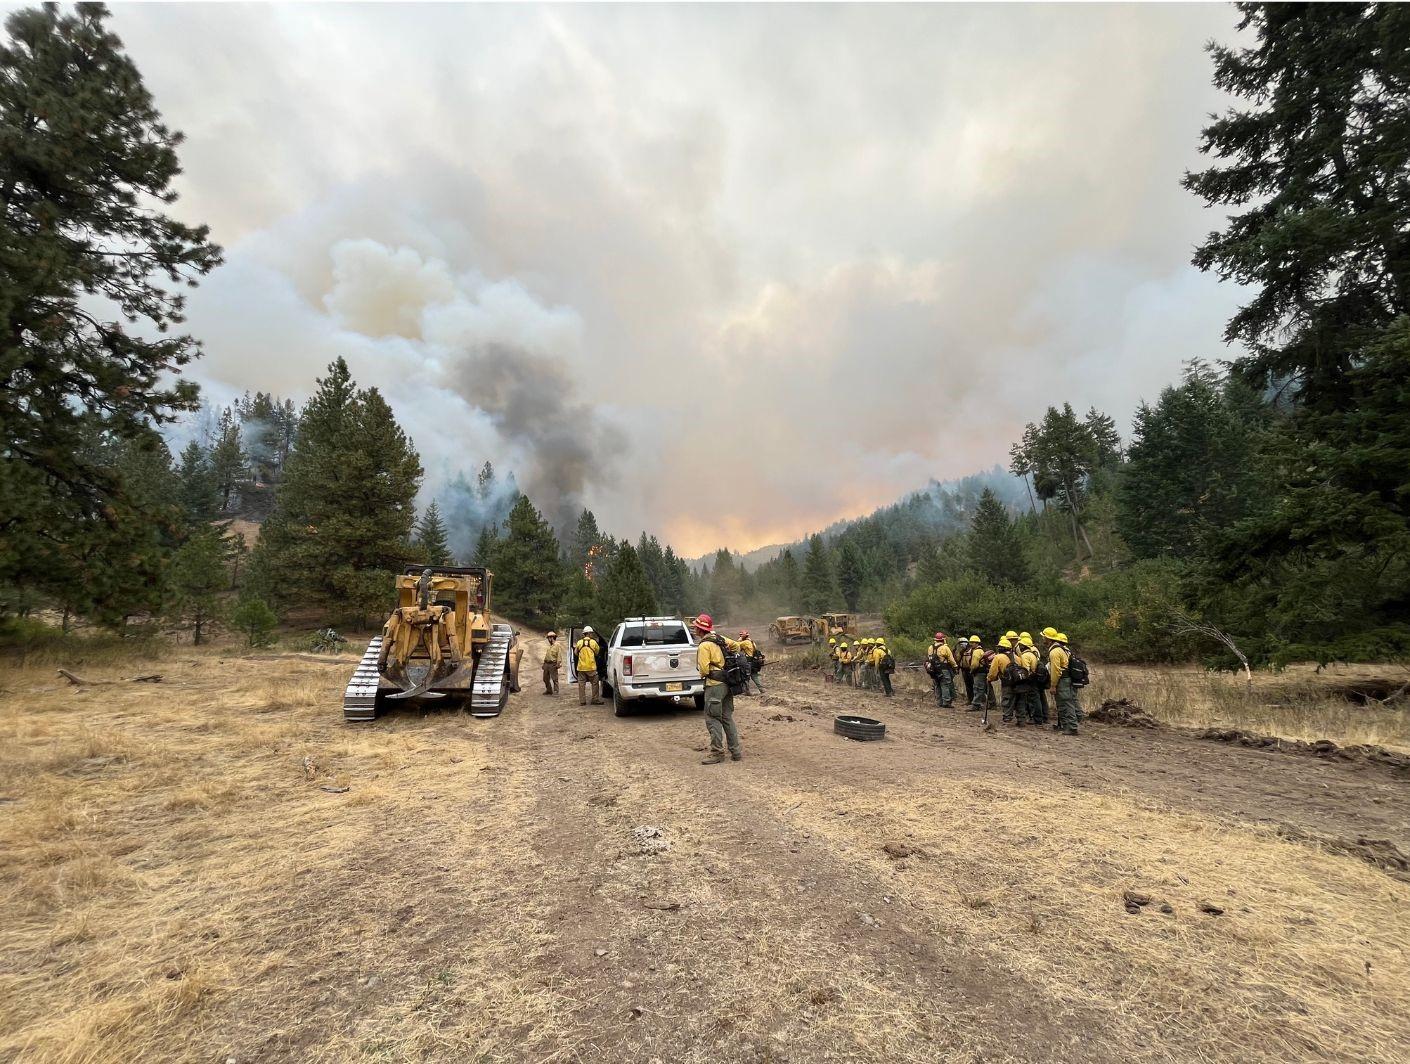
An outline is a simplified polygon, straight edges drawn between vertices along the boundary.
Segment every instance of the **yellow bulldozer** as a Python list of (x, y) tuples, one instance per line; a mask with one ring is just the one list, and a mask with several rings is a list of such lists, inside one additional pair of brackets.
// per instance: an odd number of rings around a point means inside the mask
[(778, 617), (769, 627), (769, 631), (777, 642), (784, 646), (807, 643), (814, 639), (814, 633), (817, 622), (812, 617), (796, 616)]
[(859, 633), (855, 616), (847, 613), (829, 613), (821, 615), (816, 624), (814, 638), (816, 642), (826, 643), (829, 638), (855, 638)]
[(493, 623), (491, 612), (492, 572), (482, 567), (410, 567), (395, 579), (397, 602), (380, 635), (371, 640), (344, 694), (345, 721), (375, 720), (379, 706), (405, 700), (424, 704), (449, 699), (448, 704), (465, 706), (477, 717), (496, 717), (506, 705), (509, 689), (509, 650), (514, 635), (509, 625)]

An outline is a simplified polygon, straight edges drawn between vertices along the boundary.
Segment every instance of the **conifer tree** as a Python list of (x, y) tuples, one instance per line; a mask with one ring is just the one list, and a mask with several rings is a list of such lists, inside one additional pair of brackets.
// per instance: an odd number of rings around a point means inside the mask
[(629, 544), (624, 544), (616, 551), (611, 563), (604, 574), (597, 592), (596, 615), (603, 624), (603, 630), (608, 631), (625, 617), (653, 615), (657, 612), (656, 598), (636, 550)]
[(591, 624), (599, 627), (602, 623), (597, 614), (596, 590), (581, 569), (569, 570), (566, 584), (566, 588), (558, 613), (558, 622), (561, 626)]
[(238, 502), (240, 485), (248, 478), (248, 461), (241, 442), (240, 427), (231, 409), (226, 408), (221, 415), (215, 437), (211, 445), (208, 459), (211, 479), (218, 496), (218, 511), (223, 514), (232, 512)]
[[(182, 322), (182, 283), (192, 283), (220, 263), (220, 249), (208, 242), (206, 229), (176, 222), (161, 210), (176, 199), (170, 183), (180, 170), (175, 150), (181, 136), (165, 127), (137, 70), (107, 26), (108, 11), (98, 3), (63, 12), (56, 5), (16, 10), (5, 21), (7, 39), (0, 46), (0, 226), (5, 238), (0, 264), (0, 583), (21, 582), (37, 590), (60, 577), (55, 558), (93, 556), (94, 543), (109, 535), (147, 537), (135, 527), (144, 523), (154, 532), (165, 516), (143, 512), (105, 452), (120, 441), (145, 448), (157, 443), (154, 427), (195, 406), (196, 386), (179, 378), (179, 369), (199, 353), (195, 340), (172, 330)], [(127, 583), (120, 553), (95, 583)]]
[(450, 551), (445, 526), (441, 518), (437, 502), (433, 499), (424, 512), (416, 528), (416, 545), (423, 561), (427, 564), (435, 566), (455, 565), (455, 561)]
[(709, 579), (708, 605), (712, 613), (719, 616), (727, 616), (739, 605), (743, 597), (742, 574), (732, 555), (727, 549), (721, 548), (715, 553)]
[(181, 505), (188, 523), (195, 525), (206, 523), (213, 519), (219, 506), (219, 495), (214, 482), (207, 453), (196, 440), (192, 440), (181, 453), (176, 474), (178, 480)]
[(564, 575), (559, 556), (559, 546), (551, 527), (526, 496), (520, 495), (505, 524), (505, 533), (494, 546), (495, 601), (501, 611), (531, 623), (552, 622), (564, 589)]
[(820, 535), (811, 536), (802, 572), (800, 592), (802, 609), (809, 614), (820, 614), (833, 610), (837, 594), (833, 572), (826, 548)]
[(223, 596), (227, 588), (229, 578), (223, 561), (225, 550), (220, 534), (215, 528), (205, 527), (194, 533), (175, 553), (171, 562), (169, 578), (171, 601), (170, 614), (178, 623), (191, 625), (194, 645), (202, 645), (209, 630), (223, 615)]
[(1016, 525), (992, 491), (985, 489), (976, 508), (966, 544), (966, 556), (969, 567), (991, 584), (1021, 585), (1029, 580), (1028, 564), (1024, 555), (1022, 538)]
[(843, 544), (839, 552), (837, 573), (839, 587), (848, 611), (856, 611), (859, 605), (864, 579), (862, 558), (854, 543), (849, 538)]
[(244, 634), (248, 647), (266, 646), (273, 641), (273, 635), (278, 623), (278, 618), (266, 602), (257, 596), (249, 592), (242, 594), (231, 613), (229, 620), (232, 627)]
[(278, 602), (308, 601), (324, 607), (348, 609), (360, 621), (384, 611), (392, 596), (392, 576), (410, 561), (414, 500), (422, 470), (416, 453), (377, 389), (359, 391), (341, 357), (332, 364), (303, 410), (296, 442), (257, 549), (262, 586)]

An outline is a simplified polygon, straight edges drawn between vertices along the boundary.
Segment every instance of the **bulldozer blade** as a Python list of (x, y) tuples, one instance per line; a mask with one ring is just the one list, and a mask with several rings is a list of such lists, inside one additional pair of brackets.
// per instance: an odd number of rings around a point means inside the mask
[(388, 700), (399, 700), (417, 697), (425, 699), (437, 699), (445, 697), (445, 693), (428, 690), (434, 681), (426, 681), (421, 685), (411, 689), (390, 694), (383, 696)]

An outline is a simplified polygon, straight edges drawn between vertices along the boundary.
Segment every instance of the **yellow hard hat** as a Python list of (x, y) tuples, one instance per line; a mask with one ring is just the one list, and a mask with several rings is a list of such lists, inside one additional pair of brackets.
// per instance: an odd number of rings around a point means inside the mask
[(835, 638), (830, 638), (829, 641), (829, 645), (836, 645), (837, 641)]
[(998, 641), (998, 646), (1005, 649), (1011, 648), (1012, 644), (1009, 638), (1005, 636)]
[(1019, 634), (1019, 639), (1021, 643), (1027, 644), (1031, 644), (1032, 640), (1031, 634), (1025, 631)]
[(981, 638), (977, 635), (973, 635), (969, 638), (969, 642), (975, 644), (981, 644), (982, 642)]
[(1048, 626), (1043, 629), (1042, 634), (1045, 638), (1052, 639), (1057, 638), (1059, 634), (1054, 627)]
[(840, 644), (841, 649), (842, 648), (846, 648), (850, 645), (845, 641)]
[(1057, 633), (1053, 638), (1058, 642), (1065, 644), (1069, 641), (1064, 633)]
[(1018, 634), (1015, 630), (1010, 630), (1005, 633), (1004, 639), (1014, 640), (1019, 638)]

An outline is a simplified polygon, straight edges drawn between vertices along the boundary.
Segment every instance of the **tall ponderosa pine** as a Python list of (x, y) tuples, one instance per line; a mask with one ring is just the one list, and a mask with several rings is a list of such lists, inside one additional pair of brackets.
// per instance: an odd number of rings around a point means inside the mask
[(500, 611), (532, 623), (550, 623), (555, 616), (564, 588), (564, 574), (559, 555), (559, 545), (551, 527), (526, 496), (519, 495), (505, 524), (505, 533), (495, 544), (493, 549), (494, 599)]
[(219, 507), (219, 494), (216, 488), (207, 453), (198, 442), (193, 439), (181, 453), (176, 473), (181, 504), (187, 520), (192, 525), (206, 523), (213, 519)]
[(1028, 581), (1029, 574), (1022, 535), (1004, 507), (993, 492), (985, 489), (974, 514), (970, 532), (966, 541), (966, 559), (968, 567), (992, 584), (1022, 585)]
[[(164, 127), (137, 70), (105, 25), (107, 10), (87, 3), (70, 14), (51, 6), (14, 11), (6, 20), (7, 41), (0, 45), (0, 331), (0, 580), (68, 598), (53, 582), (68, 579), (51, 565), (53, 554), (83, 555), (116, 569), (129, 565), (128, 555), (94, 553), (94, 543), (111, 534), (121, 540), (163, 517), (144, 512), (107, 454), (112, 446), (150, 447), (156, 443), (154, 426), (195, 405), (196, 387), (176, 374), (199, 350), (191, 337), (169, 332), (182, 321), (181, 285), (192, 284), (221, 261), (204, 228), (176, 223), (159, 208), (172, 202), (180, 135)], [(95, 573), (97, 583), (126, 582), (131, 573)]]
[(415, 544), (423, 562), (435, 566), (455, 565), (455, 560), (450, 551), (445, 525), (441, 518), (439, 507), (436, 501), (432, 499), (417, 524)]
[(296, 443), (286, 466), (273, 511), (263, 525), (257, 555), (262, 589), (280, 605), (306, 602), (326, 608), (349, 608), (352, 616), (363, 619), (382, 613), (392, 599), (392, 576), (412, 560), (410, 541), (415, 514), (414, 499), (422, 470), (416, 453), (377, 389), (358, 390), (342, 358), (333, 363), (303, 410)]
[(715, 553), (709, 579), (709, 607), (712, 613), (721, 616), (727, 616), (739, 605), (743, 596), (743, 575), (731, 552), (722, 548)]
[(1185, 177), (1186, 186), (1212, 204), (1238, 208), (1222, 232), (1211, 233), (1193, 261), (1256, 292), (1228, 323), (1225, 337), (1250, 349), (1235, 368), (1257, 387), (1274, 386), (1288, 415), (1274, 425), (1261, 472), (1273, 489), (1269, 503), (1218, 536), (1198, 574), (1203, 579), (1202, 602), (1226, 624), (1259, 635), (1258, 657), (1383, 657), (1410, 654), (1410, 498), (1406, 493), (1405, 375), (1410, 352), (1410, 198), (1410, 7), (1382, 2), (1329, 5), (1238, 5), (1255, 43), (1246, 48), (1213, 47), (1216, 84), (1246, 101), (1205, 128), (1203, 150), (1221, 163)]

